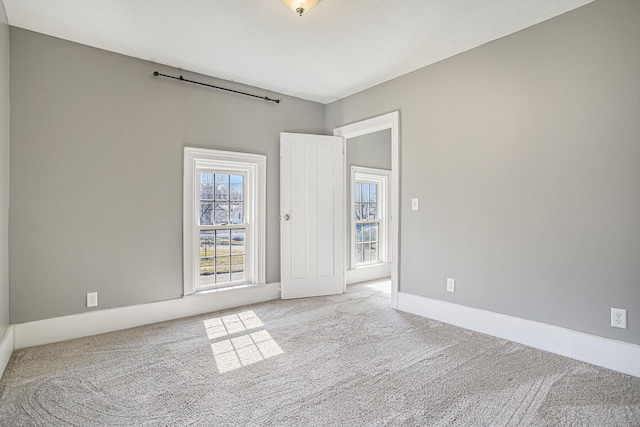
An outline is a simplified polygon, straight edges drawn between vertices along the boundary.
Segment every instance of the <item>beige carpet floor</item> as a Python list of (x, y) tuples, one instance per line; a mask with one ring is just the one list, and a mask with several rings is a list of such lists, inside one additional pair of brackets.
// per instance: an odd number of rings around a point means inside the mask
[(157, 425), (212, 426), (235, 425), (266, 426), (344, 425), (463, 426), (640, 426), (640, 379), (452, 326), (389, 309), (388, 284), (364, 284), (350, 287), (348, 293), (340, 296), (271, 302), (66, 342), (15, 351), (0, 384), (0, 425), (5, 426), (110, 426)]

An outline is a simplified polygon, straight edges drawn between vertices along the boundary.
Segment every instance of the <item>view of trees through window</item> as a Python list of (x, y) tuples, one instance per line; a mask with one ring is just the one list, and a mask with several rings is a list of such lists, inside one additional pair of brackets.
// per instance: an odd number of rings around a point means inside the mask
[(361, 181), (355, 181), (355, 225), (356, 229), (355, 250), (356, 264), (361, 264), (374, 263), (379, 261), (378, 246), (379, 242), (378, 233), (380, 224), (378, 210), (378, 185), (375, 183), (369, 183)]
[(210, 172), (201, 172), (199, 197), (200, 213), (200, 286), (211, 286), (236, 282), (245, 281), (245, 245), (246, 229), (243, 218), (244, 198), (244, 176), (230, 174)]
[(236, 175), (209, 173), (200, 173), (200, 225), (209, 225), (242, 224), (243, 202), (243, 175)]

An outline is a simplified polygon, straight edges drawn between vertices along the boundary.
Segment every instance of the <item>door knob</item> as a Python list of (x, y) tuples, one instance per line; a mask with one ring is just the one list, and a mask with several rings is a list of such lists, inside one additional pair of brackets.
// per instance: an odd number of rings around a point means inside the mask
[(290, 215), (289, 214), (285, 214), (284, 216), (284, 220), (287, 221), (290, 219)]

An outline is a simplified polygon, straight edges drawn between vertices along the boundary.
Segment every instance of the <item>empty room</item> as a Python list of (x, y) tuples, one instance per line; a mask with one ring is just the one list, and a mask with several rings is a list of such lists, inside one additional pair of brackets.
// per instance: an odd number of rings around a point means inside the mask
[(299, 426), (639, 426), (640, 417), (640, 0), (109, 0), (0, 0), (0, 426), (270, 425)]

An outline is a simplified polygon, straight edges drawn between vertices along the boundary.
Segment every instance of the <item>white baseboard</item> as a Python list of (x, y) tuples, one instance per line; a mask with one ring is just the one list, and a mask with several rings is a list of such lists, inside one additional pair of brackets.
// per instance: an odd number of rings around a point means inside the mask
[(14, 348), (14, 339), (13, 326), (9, 326), (4, 336), (0, 342), (0, 379), (3, 374), (8, 363)]
[(381, 264), (362, 267), (346, 271), (345, 279), (347, 285), (390, 277), (391, 275), (391, 263), (384, 263), (386, 264)]
[(280, 282), (261, 286), (249, 286), (236, 289), (227, 289), (207, 292), (178, 299), (124, 307), (92, 311), (78, 314), (23, 323), (13, 325), (13, 348), (18, 349), (57, 342), (120, 330), (237, 307), (271, 300), (280, 298)]
[(398, 309), (407, 312), (482, 333), (505, 339), (550, 352), (610, 369), (640, 378), (640, 346), (571, 330), (560, 327), (470, 307), (400, 292), (398, 296)]

